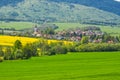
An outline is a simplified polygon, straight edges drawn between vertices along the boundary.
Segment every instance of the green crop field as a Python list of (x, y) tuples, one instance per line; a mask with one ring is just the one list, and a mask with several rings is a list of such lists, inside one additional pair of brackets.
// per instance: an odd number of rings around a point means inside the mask
[(28, 60), (23, 60), (9, 61), (5, 61), (1, 63), (0, 64), (0, 80), (120, 80), (120, 52), (88, 52), (90, 53), (84, 52), (86, 53), (81, 52), (79, 53), (70, 53), (66, 55), (47, 56), (41, 57), (34, 57)]
[(0, 22), (0, 28), (14, 28), (18, 30), (19, 30), (27, 28), (32, 28), (35, 24), (36, 23), (26, 22)]

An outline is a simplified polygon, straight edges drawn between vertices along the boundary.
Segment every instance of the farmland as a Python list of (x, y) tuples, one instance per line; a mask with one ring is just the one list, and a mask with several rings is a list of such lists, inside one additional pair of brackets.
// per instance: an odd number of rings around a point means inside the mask
[(36, 23), (26, 22), (0, 22), (0, 28), (16, 28), (14, 29), (19, 30), (27, 28), (32, 28), (35, 24)]
[[(16, 40), (20, 40), (22, 43), (24, 45), (28, 43), (32, 43), (40, 40), (44, 40), (46, 39), (34, 38), (25, 37), (11, 36), (6, 36), (0, 35), (0, 45), (5, 46), (13, 46), (13, 45)], [(65, 45), (69, 44), (73, 44), (73, 42), (68, 41), (54, 40), (47, 40), (48, 44), (52, 43), (63, 42), (64, 42)]]
[[(69, 52), (68, 54), (64, 55), (57, 54), (53, 56), (41, 55), (41, 57), (33, 57), (27, 60), (18, 60), (20, 59), (14, 60), (4, 60), (4, 61), (0, 63), (0, 80), (40, 80), (40, 79), (43, 80), (119, 80), (120, 78), (120, 62), (120, 54), (119, 54), (120, 52), (81, 52), (73, 53)], [(24, 37), (10, 36), (0, 35), (0, 45), (5, 46), (13, 46), (13, 45), (16, 40), (20, 40), (24, 46), (27, 43), (32, 43), (43, 39), (39, 38), (34, 38)], [(79, 27), (90, 26), (77, 23), (54, 23), (59, 26), (59, 29), (57, 30), (63, 29), (74, 28)], [(119, 27), (112, 27), (102, 26), (102, 30), (112, 34), (114, 35), (119, 34)], [(64, 42), (64, 44), (72, 44), (74, 43), (69, 41), (53, 40), (47, 40), (47, 42), (48, 44), (53, 43)], [(15, 28), (19, 30), (25, 28), (25, 26), (18, 29), (16, 24)], [(51, 50), (57, 49), (52, 47), (56, 47), (56, 45), (51, 47)], [(43, 51), (44, 49), (50, 51), (44, 47), (43, 47)], [(41, 50), (42, 52), (42, 49), (38, 49)], [(45, 40), (44, 38), (43, 40)], [(42, 45), (44, 46), (44, 44)], [(110, 48), (111, 50), (111, 47)]]
[(41, 57), (32, 57), (31, 59), (27, 60), (21, 60), (9, 61), (5, 61), (1, 63), (0, 64), (0, 80), (119, 80), (120, 78), (120, 56), (119, 52), (88, 52), (90, 53), (84, 52), (80, 52), (82, 53), (69, 53), (66, 55), (47, 56)]
[(21, 44), (32, 43), (39, 40), (34, 38), (23, 37), (11, 36), (2, 36), (1, 34), (0, 39), (0, 45), (5, 46), (13, 46), (13, 45), (16, 40), (19, 40), (23, 43)]
[(0, 0), (0, 80), (120, 80), (120, 10), (119, 8), (120, 4), (120, 0), (100, 0), (98, 1), (92, 0), (38, 0)]

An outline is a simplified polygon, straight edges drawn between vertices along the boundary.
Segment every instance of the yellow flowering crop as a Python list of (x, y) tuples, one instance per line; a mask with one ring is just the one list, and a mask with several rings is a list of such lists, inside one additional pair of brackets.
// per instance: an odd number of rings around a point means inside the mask
[(57, 43), (61, 42), (65, 44), (66, 45), (72, 45), (74, 43), (70, 41), (68, 41), (56, 40), (48, 40), (48, 44), (53, 43)]
[(20, 40), (24, 46), (26, 43), (32, 43), (36, 41), (38, 41), (38, 39), (32, 38), (24, 37), (10, 36), (0, 36), (0, 45), (7, 46), (13, 46), (13, 45), (16, 40)]
[[(0, 38), (0, 45), (5, 46), (13, 46), (13, 45), (16, 40), (20, 40), (22, 43), (24, 45), (28, 43), (32, 43), (38, 41), (39, 41), (39, 39), (26, 37), (22, 37), (12, 36), (5, 36), (1, 35)], [(52, 43), (56, 43), (61, 42), (65, 44), (66, 45), (73, 44), (73, 42), (69, 41), (53, 40), (46, 40), (48, 44)]]

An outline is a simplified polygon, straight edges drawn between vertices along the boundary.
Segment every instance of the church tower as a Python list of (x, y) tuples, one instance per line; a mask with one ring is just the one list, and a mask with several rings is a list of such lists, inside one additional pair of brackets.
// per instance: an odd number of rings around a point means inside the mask
[(34, 33), (35, 35), (38, 34), (38, 28), (36, 24), (34, 27)]

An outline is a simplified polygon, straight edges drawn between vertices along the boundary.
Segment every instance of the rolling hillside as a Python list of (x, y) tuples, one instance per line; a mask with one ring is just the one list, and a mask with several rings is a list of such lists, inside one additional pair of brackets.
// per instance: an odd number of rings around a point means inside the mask
[(24, 1), (22, 0), (0, 0), (0, 7), (7, 6), (8, 5), (12, 6), (16, 6), (17, 4), (18, 3)]
[[(117, 2), (117, 1), (120, 1), (120, 0), (52, 0), (52, 1), (55, 1), (55, 2), (68, 2), (68, 3), (75, 3), (76, 4), (84, 5), (89, 7), (94, 7), (94, 8), (97, 8), (101, 10), (107, 11), (115, 14), (120, 15), (120, 9), (119, 10), (120, 2)], [(50, 0), (51, 1), (51, 0)]]
[[(22, 21), (39, 22), (37, 23), (44, 22), (75, 22), (95, 24), (108, 24), (113, 25), (120, 24), (120, 16), (116, 15), (116, 14), (101, 10), (93, 7), (81, 5), (80, 4), (76, 4), (63, 2), (55, 2), (51, 0), (52, 1), (44, 0), (16, 0), (18, 1), (12, 0), (8, 0), (8, 2), (3, 0), (1, 0), (0, 3), (0, 20), (3, 21)], [(68, 0), (70, 1), (72, 0)]]

